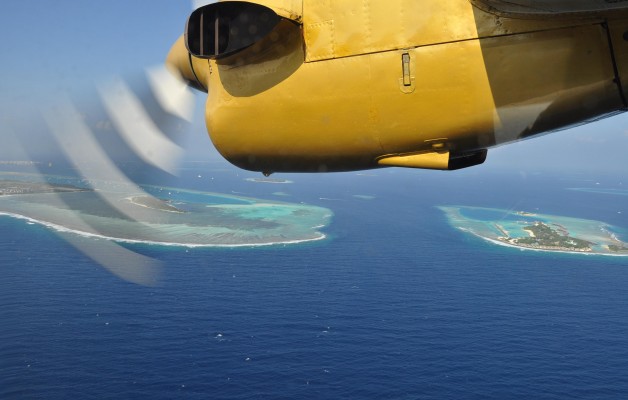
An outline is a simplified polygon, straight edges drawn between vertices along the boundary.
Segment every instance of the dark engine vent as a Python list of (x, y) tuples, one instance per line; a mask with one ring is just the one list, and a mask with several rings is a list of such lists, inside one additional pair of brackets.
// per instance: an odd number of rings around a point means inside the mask
[(224, 1), (203, 6), (192, 13), (187, 22), (185, 40), (188, 51), (196, 57), (217, 59), (234, 54), (251, 46), (269, 34), (282, 19), (270, 8), (257, 4), (239, 1)]

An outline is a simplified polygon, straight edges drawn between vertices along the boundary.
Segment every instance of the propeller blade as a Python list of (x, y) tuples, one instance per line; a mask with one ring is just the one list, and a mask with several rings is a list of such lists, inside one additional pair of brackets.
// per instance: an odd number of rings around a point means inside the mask
[[(38, 143), (28, 142), (29, 135), (18, 135), (23, 130), (45, 130), (40, 145), (56, 149), (55, 171), (64, 166), (72, 169), (70, 183), (88, 192), (89, 206), (76, 205), (75, 198), (64, 193), (46, 193), (46, 204), (39, 204), (35, 215), (22, 215), (60, 231), (64, 239), (116, 276), (136, 284), (155, 285), (160, 281), (161, 262), (121, 246), (119, 242), (134, 242), (128, 237), (117, 237), (112, 232), (112, 226), (119, 223), (151, 238), (160, 238), (160, 224), (146, 222), (146, 209), (133, 204), (129, 199), (140, 197), (146, 202), (156, 204), (164, 203), (143, 189), (140, 184), (163, 183), (177, 174), (178, 163), (183, 153), (183, 144), (192, 121), (195, 103), (193, 94), (182, 80), (164, 68), (153, 68), (131, 79), (116, 78), (92, 91), (90, 96), (58, 96), (56, 103), (42, 112), (42, 126), (37, 126), (35, 117), (30, 123), (21, 125), (14, 136), (17, 140), (16, 148), (35, 162)], [(59, 183), (49, 175), (51, 165), (35, 164), (34, 174), (24, 175), (23, 179), (33, 182)], [(96, 243), (84, 236), (114, 239)]]

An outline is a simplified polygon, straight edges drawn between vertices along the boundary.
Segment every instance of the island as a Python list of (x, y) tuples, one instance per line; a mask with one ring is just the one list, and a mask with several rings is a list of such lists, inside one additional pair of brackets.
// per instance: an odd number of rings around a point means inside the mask
[(300, 203), (293, 203), (169, 187), (124, 185), (114, 182), (98, 182), (96, 191), (90, 188), (95, 182), (87, 182), (78, 178), (47, 175), (8, 173), (0, 173), (0, 216), (10, 217), (25, 220), (30, 224), (43, 225), (64, 235), (74, 235), (134, 244), (193, 247), (247, 247), (288, 245), (321, 240), (327, 237), (322, 230), (330, 223), (333, 213), (326, 208)]
[(57, 184), (45, 182), (34, 182), (11, 180), (0, 180), (0, 196), (2, 196), (36, 194), (49, 193), (74, 192), (90, 191), (91, 189), (83, 188), (67, 184)]
[(450, 224), (461, 230), (486, 240), (492, 243), (529, 250), (623, 256), (628, 256), (628, 245), (619, 238), (618, 232), (625, 232), (621, 228), (615, 227), (603, 222), (599, 221), (521, 211), (516, 211), (500, 209), (462, 206), (441, 206), (440, 209), (445, 213)]
[(184, 213), (185, 211), (181, 210), (176, 207), (172, 206), (169, 202), (152, 196), (146, 195), (140, 196), (134, 196), (128, 198), (130, 202), (136, 205), (159, 211), (179, 213)]
[(569, 232), (565, 228), (561, 226), (554, 228), (540, 221), (538, 221), (533, 224), (522, 228), (525, 231), (529, 233), (530, 237), (514, 238), (501, 236), (497, 239), (513, 245), (538, 249), (564, 251), (591, 252), (595, 243), (585, 240), (576, 238), (569, 236)]
[(279, 184), (288, 184), (293, 183), (292, 181), (288, 180), (275, 178), (265, 177), (257, 177), (255, 178), (249, 178), (245, 179), (246, 181), (251, 182), (258, 183)]

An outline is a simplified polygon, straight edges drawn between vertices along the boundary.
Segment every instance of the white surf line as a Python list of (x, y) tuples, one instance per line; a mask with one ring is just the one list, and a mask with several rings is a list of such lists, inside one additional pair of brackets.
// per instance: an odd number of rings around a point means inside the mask
[(134, 220), (139, 220), (131, 211), (122, 207), (118, 203), (118, 198), (110, 193), (105, 182), (118, 182), (122, 185), (132, 189), (139, 195), (144, 195), (148, 197), (155, 197), (144, 191), (141, 187), (129, 180), (111, 160), (97, 142), (90, 128), (86, 125), (78, 111), (68, 99), (63, 97), (58, 100), (55, 112), (48, 112), (44, 116), (50, 128), (67, 157), (75, 166), (82, 177), (89, 182), (90, 186), (111, 206), (121, 213)]
[(497, 245), (518, 249), (524, 251), (532, 251), (552, 253), (576, 254), (580, 255), (593, 256), (600, 256), (623, 257), (627, 257), (628, 254), (624, 254), (602, 253), (593, 251), (591, 252), (585, 252), (562, 250), (554, 250), (538, 248), (533, 248), (529, 247), (519, 246), (505, 242), (483, 236), (477, 233), (470, 229), (461, 227), (456, 227), (465, 232), (471, 233), (473, 235), (477, 237)]
[(19, 214), (6, 212), (0, 212), (0, 216), (7, 216), (37, 224), (53, 229), (59, 232), (72, 234), (88, 238), (100, 239), (122, 243), (135, 244), (142, 244), (173, 247), (200, 248), (214, 248), (261, 247), (304, 243), (323, 240), (327, 238), (325, 234), (318, 232), (318, 236), (313, 238), (289, 240), (275, 242), (253, 243), (222, 244), (216, 243), (189, 243), (167, 242), (146, 240), (122, 238), (113, 236), (109, 236), (70, 228), (51, 222), (43, 221)]
[[(65, 240), (99, 265), (120, 278), (133, 283), (146, 286), (155, 286), (159, 284), (162, 266), (160, 262), (152, 258), (137, 253), (121, 246), (115, 241), (107, 241), (103, 243), (91, 243), (91, 241), (81, 241), (78, 237), (108, 239), (104, 236), (66, 227), (53, 223), (39, 220), (19, 214), (6, 212), (0, 212), (0, 216), (7, 216), (43, 226), (60, 233), (71, 234), (64, 237)], [(85, 230), (87, 225), (79, 218), (72, 214), (68, 217), (77, 225), (82, 225)]]

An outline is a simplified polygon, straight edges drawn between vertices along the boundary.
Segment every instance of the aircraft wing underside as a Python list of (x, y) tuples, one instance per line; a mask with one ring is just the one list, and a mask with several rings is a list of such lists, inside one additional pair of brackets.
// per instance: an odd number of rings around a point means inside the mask
[(486, 11), (506, 16), (516, 17), (519, 16), (555, 16), (614, 11), (628, 10), (628, 0), (470, 0), (472, 4)]

